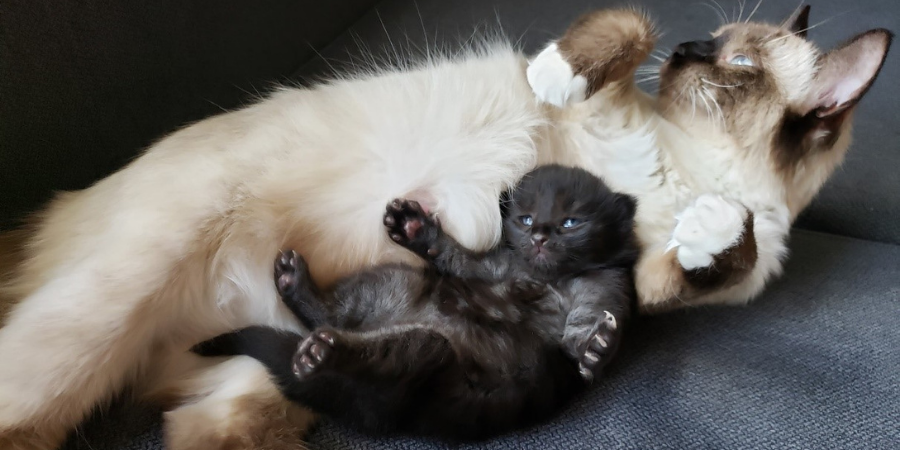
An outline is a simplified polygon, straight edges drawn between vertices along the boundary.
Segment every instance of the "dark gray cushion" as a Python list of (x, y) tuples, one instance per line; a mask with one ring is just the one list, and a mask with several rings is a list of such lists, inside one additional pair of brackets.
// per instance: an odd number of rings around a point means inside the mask
[[(331, 70), (329, 66), (340, 68), (363, 51), (356, 42), (361, 40), (369, 50), (393, 52), (395, 47), (421, 47), (426, 42), (457, 42), (470, 36), (476, 26), (497, 28), (498, 19), (506, 34), (520, 41), (525, 51), (532, 52), (548, 40), (559, 35), (583, 11), (622, 4), (614, 1), (579, 0), (556, 2), (541, 0), (459, 0), (451, 2), (440, 0), (388, 0), (382, 2), (321, 53), (328, 61), (314, 59), (297, 74), (303, 78), (315, 78)], [(799, 221), (798, 227), (885, 242), (900, 243), (900, 202), (896, 197), (900, 189), (900, 111), (895, 80), (900, 76), (900, 55), (895, 48), (887, 61), (880, 77), (858, 109), (856, 116), (855, 141), (846, 162)], [(856, 33), (880, 26), (900, 32), (900, 4), (893, 0), (857, 0), (850, 7), (845, 0), (820, 0), (812, 2), (809, 37), (827, 49)], [(714, 11), (695, 0), (640, 0), (631, 3), (647, 7), (665, 33), (658, 46), (667, 51), (681, 42), (703, 38), (719, 24)], [(772, 22), (779, 22), (791, 14), (797, 2), (763, 1), (754, 17)], [(739, 3), (722, 1), (729, 16)], [(745, 19), (757, 1), (747, 0), (744, 15)]]
[[(792, 237), (793, 256), (783, 279), (775, 283), (758, 301), (745, 308), (715, 307), (644, 318), (630, 331), (627, 344), (604, 380), (557, 419), (543, 427), (466, 448), (481, 449), (715, 448), (900, 449), (900, 354), (897, 350), (900, 331), (900, 247), (798, 230)], [(107, 419), (90, 422), (67, 448), (85, 450), (158, 448), (159, 430), (147, 423), (158, 416), (133, 408), (106, 414)], [(315, 449), (439, 449), (452, 447), (420, 439), (368, 439), (326, 422), (310, 438)]]

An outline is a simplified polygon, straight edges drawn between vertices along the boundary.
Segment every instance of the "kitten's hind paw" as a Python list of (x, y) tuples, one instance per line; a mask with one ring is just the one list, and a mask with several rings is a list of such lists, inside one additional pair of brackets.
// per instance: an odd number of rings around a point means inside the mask
[(607, 311), (604, 311), (605, 315), (595, 326), (594, 330), (584, 344), (584, 350), (579, 360), (579, 371), (583, 379), (589, 383), (593, 381), (596, 373), (606, 365), (612, 357), (617, 345), (619, 337), (617, 320), (614, 315)]
[(333, 331), (318, 329), (300, 343), (292, 361), (292, 370), (295, 376), (301, 380), (308, 377), (316, 372), (323, 367), (323, 366), (333, 354), (335, 349), (336, 335)]
[(292, 250), (283, 251), (275, 258), (274, 271), (275, 285), (280, 296), (287, 298), (291, 298), (301, 283), (308, 281), (308, 268), (304, 258)]
[(429, 216), (418, 202), (410, 200), (396, 199), (387, 205), (384, 221), (389, 237), (398, 244), (407, 248), (422, 256), (436, 256), (438, 250), (435, 245), (440, 232), (440, 224), (435, 216)]

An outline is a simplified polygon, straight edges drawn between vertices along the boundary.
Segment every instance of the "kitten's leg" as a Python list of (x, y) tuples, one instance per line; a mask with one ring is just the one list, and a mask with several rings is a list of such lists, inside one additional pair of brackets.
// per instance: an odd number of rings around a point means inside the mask
[(475, 278), (493, 280), (501, 278), (509, 270), (510, 261), (506, 253), (500, 251), (478, 254), (464, 247), (443, 231), (437, 218), (426, 213), (417, 202), (397, 199), (388, 205), (384, 220), (389, 236), (398, 244), (412, 251), (427, 261), (440, 273), (463, 278)]
[(559, 107), (582, 102), (606, 86), (620, 80), (629, 79), (627, 85), (633, 85), (630, 79), (639, 64), (645, 60), (654, 47), (656, 39), (653, 25), (649, 18), (636, 11), (623, 9), (619, 10), (600, 10), (583, 15), (571, 25), (561, 39), (551, 43), (532, 60), (527, 70), (527, 79), (538, 99)]
[(374, 380), (395, 380), (406, 376), (410, 373), (432, 369), (441, 362), (448, 361), (452, 353), (449, 341), (437, 332), (424, 327), (398, 326), (382, 330), (364, 333), (342, 331), (329, 328), (318, 328), (299, 344), (292, 358), (292, 372), (300, 380), (311, 379), (316, 375), (328, 372), (354, 376), (368, 377)]
[(290, 250), (281, 252), (275, 259), (274, 276), (276, 288), (282, 300), (307, 329), (311, 330), (328, 323), (329, 311), (322, 299), (322, 294), (315, 285), (310, 274), (306, 261), (294, 251)]
[(578, 361), (580, 374), (586, 382), (591, 382), (595, 377), (610, 361), (618, 348), (623, 334), (624, 324), (630, 318), (634, 293), (631, 287), (631, 282), (627, 274), (613, 270), (607, 270), (597, 275), (575, 282), (572, 287), (573, 305), (567, 317), (562, 340), (563, 348), (569, 356)]
[(429, 329), (399, 327), (371, 333), (356, 333), (324, 328), (315, 330), (299, 347), (291, 363), (295, 381), (284, 391), (289, 397), (315, 410), (367, 431), (387, 431), (410, 425), (399, 422), (409, 401), (414, 401), (421, 383), (426, 382), (432, 373), (457, 361), (449, 343), (444, 337)]

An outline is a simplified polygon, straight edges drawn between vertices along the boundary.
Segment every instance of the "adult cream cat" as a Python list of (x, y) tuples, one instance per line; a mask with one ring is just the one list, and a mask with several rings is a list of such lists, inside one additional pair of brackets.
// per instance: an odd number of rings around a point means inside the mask
[(469, 248), (484, 249), (500, 238), (499, 194), (538, 163), (553, 162), (582, 166), (604, 178), (612, 187), (639, 197), (638, 231), (644, 251), (637, 273), (642, 308), (652, 310), (705, 303), (741, 303), (756, 295), (780, 269), (789, 225), (843, 158), (849, 144), (852, 110), (879, 72), (892, 34), (874, 29), (825, 54), (805, 39), (808, 6), (781, 26), (741, 22), (722, 26), (711, 40), (681, 44), (662, 67), (659, 98), (648, 97), (633, 86), (632, 75), (654, 46), (653, 27), (643, 15), (628, 10), (602, 11), (584, 16), (530, 63), (507, 45), (493, 46), (453, 60), (435, 60), (418, 67), (352, 77), (312, 89), (285, 89), (254, 106), (196, 123), (160, 141), (132, 164), (83, 191), (62, 195), (44, 213), (26, 249), (26, 260), (4, 292), (16, 303), (0, 333), (0, 449), (53, 449), (93, 407), (128, 385), (147, 398), (177, 402), (166, 417), (167, 449), (294, 447), (310, 415), (283, 402), (260, 365), (246, 358), (207, 362), (186, 352), (192, 344), (232, 329), (255, 324), (299, 328), (275, 296), (271, 260), (280, 248), (296, 248), (310, 261), (315, 279), (324, 284), (361, 267), (385, 261), (417, 262), (385, 238), (381, 223), (384, 204), (397, 196), (416, 199), (440, 215), (447, 231)]

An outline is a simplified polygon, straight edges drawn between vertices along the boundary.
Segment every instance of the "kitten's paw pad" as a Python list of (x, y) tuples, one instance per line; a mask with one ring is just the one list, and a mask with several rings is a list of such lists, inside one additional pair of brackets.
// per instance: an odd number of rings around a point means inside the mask
[(419, 203), (415, 201), (400, 199), (396, 199), (388, 204), (384, 219), (384, 224), (391, 239), (399, 244), (420, 252), (427, 252), (430, 256), (436, 250), (430, 247), (437, 235), (439, 223), (436, 217), (428, 215)]
[(561, 108), (568, 105), (584, 101), (587, 95), (588, 81), (584, 76), (575, 74), (573, 68), (559, 51), (557, 44), (553, 43), (540, 52), (529, 65), (526, 72), (527, 79), (535, 95), (540, 101), (552, 104)]
[(305, 260), (299, 254), (292, 250), (283, 251), (275, 258), (274, 274), (275, 282), (278, 293), (284, 297), (289, 297), (293, 295), (297, 288), (303, 280), (308, 270)]
[(697, 198), (695, 202), (676, 217), (677, 223), (668, 246), (669, 250), (677, 247), (677, 260), (686, 271), (710, 266), (716, 256), (722, 254), (725, 250), (737, 244), (744, 232), (744, 224), (748, 215), (747, 209), (738, 203), (718, 195), (705, 194)]
[(303, 379), (318, 371), (333, 354), (336, 340), (336, 335), (333, 331), (327, 330), (316, 330), (299, 344), (298, 349), (293, 358), (292, 365), (292, 370), (295, 376), (299, 379)]
[(584, 380), (589, 383), (593, 381), (597, 371), (607, 364), (615, 349), (618, 337), (616, 331), (618, 328), (618, 322), (614, 315), (604, 310), (605, 315), (596, 325), (587, 342), (583, 344), (584, 350), (579, 360), (579, 372)]

